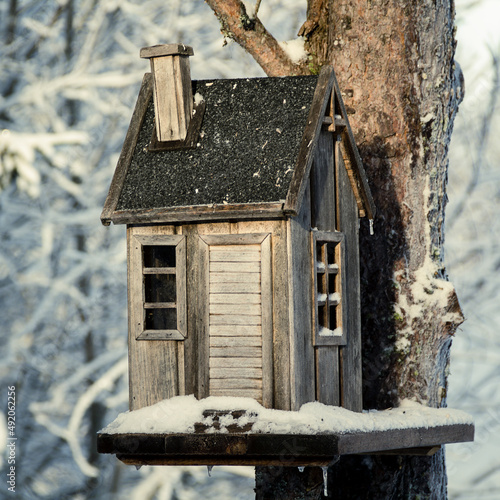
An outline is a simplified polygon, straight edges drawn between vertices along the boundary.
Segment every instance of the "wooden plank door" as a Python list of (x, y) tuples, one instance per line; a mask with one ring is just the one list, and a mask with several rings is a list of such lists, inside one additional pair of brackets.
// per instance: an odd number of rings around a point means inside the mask
[(208, 237), (209, 245), (209, 395), (215, 396), (250, 397), (262, 404), (268, 403), (269, 368), (267, 361), (272, 350), (266, 340), (272, 333), (269, 311), (272, 311), (272, 299), (268, 291), (270, 280), (267, 270), (270, 266), (269, 238), (265, 239), (267, 244), (262, 245), (262, 235), (248, 235), (247, 239), (240, 236), (227, 235)]

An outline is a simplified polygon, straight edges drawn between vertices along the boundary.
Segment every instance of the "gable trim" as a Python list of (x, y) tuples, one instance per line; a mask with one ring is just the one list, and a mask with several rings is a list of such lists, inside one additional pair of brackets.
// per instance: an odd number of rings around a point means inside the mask
[(114, 215), (120, 194), (122, 190), (129, 166), (135, 149), (147, 106), (151, 98), (153, 90), (152, 79), (151, 73), (146, 73), (143, 78), (138, 98), (136, 104), (117, 165), (110, 187), (101, 216), (102, 225), (109, 226), (112, 220), (115, 220)]
[(313, 159), (315, 148), (323, 122), (323, 118), (328, 104), (328, 98), (331, 94), (333, 86), (334, 78), (333, 68), (330, 66), (324, 66), (321, 70), (311, 106), (295, 167), (284, 207), (285, 213), (292, 215), (297, 215), (304, 195)]
[(361, 217), (365, 215), (370, 219), (374, 218), (376, 212), (376, 208), (371, 193), (364, 168), (356, 144), (352, 130), (350, 126), (346, 110), (341, 95), (338, 83), (333, 73), (333, 84), (335, 92), (335, 108), (340, 110), (341, 117), (345, 123), (341, 134), (342, 138), (341, 146), (342, 154), (346, 168), (358, 205), (358, 210)]

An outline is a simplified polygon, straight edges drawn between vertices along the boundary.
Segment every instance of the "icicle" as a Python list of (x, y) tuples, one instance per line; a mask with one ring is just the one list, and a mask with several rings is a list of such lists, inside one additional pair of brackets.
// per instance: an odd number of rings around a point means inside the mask
[(140, 470), (142, 466), (143, 465), (135, 465), (136, 470)]
[(322, 467), (323, 475), (324, 493), (324, 494), (327, 498), (328, 494), (328, 467), (324, 466)]
[(212, 465), (207, 465), (207, 469), (208, 477), (211, 477), (211, 472), (214, 466)]
[(373, 219), (369, 219), (370, 231), (370, 235), (373, 235), (374, 234), (373, 223)]
[(303, 473), (302, 472), (304, 471), (305, 467), (303, 466), (299, 466), (298, 468), (299, 472)]

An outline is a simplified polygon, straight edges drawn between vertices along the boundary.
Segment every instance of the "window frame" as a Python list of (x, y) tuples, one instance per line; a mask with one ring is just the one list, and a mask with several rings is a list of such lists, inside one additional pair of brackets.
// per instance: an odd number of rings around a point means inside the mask
[[(345, 290), (345, 280), (343, 266), (345, 261), (344, 254), (345, 251), (344, 234), (336, 231), (332, 232), (312, 230), (311, 234), (312, 258), (312, 278), (313, 284), (312, 288), (313, 300), (313, 346), (342, 346), (347, 344), (347, 338), (346, 323), (343, 319), (344, 306), (343, 301), (346, 295)], [(337, 328), (341, 328), (342, 335), (320, 335), (319, 307), (325, 306), (329, 318), (329, 308), (335, 305), (336, 322)], [(335, 244), (335, 262), (339, 268), (335, 272), (329, 269), (326, 256), (322, 258), (317, 256), (317, 248), (319, 244)], [(324, 302), (319, 300), (318, 285), (318, 275), (322, 275), (326, 281), (326, 298)], [(335, 292), (341, 296), (339, 301), (330, 301), (330, 294), (328, 290), (328, 280), (335, 279), (336, 283)], [(322, 262), (323, 266), (319, 269), (318, 262)]]
[[(132, 336), (137, 340), (184, 340), (187, 336), (187, 305), (186, 282), (186, 237), (182, 235), (133, 235), (131, 248), (130, 265), (129, 301), (130, 307), (130, 325)], [(152, 303), (146, 302), (145, 283), (145, 276), (152, 274), (176, 274), (176, 302), (161, 303), (165, 307), (156, 307), (160, 309), (175, 308), (177, 329), (146, 329), (146, 309), (153, 309)], [(164, 267), (164, 272), (159, 268), (149, 268), (145, 266), (143, 250), (143, 246), (175, 246), (175, 268)]]

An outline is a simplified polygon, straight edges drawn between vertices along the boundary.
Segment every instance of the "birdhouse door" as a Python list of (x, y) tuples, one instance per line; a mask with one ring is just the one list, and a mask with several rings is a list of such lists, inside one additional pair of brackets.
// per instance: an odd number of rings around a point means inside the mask
[(203, 240), (208, 244), (208, 290), (209, 380), (209, 396), (241, 396), (254, 398), (261, 404), (270, 404), (271, 384), (271, 375), (272, 341), (272, 317), (270, 234), (246, 234), (244, 235), (225, 235), (203, 236)]

